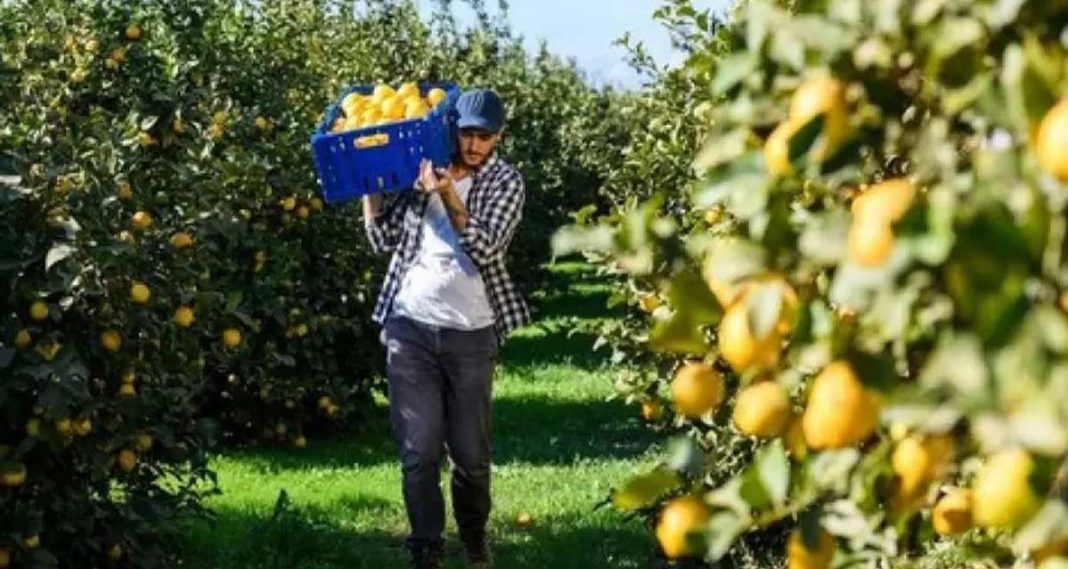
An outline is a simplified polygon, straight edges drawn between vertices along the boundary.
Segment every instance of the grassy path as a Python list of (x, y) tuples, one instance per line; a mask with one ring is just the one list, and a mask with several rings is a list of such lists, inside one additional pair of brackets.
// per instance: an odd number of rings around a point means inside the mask
[[(554, 569), (643, 568), (652, 566), (653, 542), (638, 520), (626, 520), (609, 508), (594, 509), (613, 484), (653, 462), (649, 447), (653, 441), (632, 410), (617, 401), (606, 401), (612, 390), (613, 374), (592, 351), (593, 336), (584, 330), (599, 318), (610, 317), (603, 307), (608, 291), (579, 265), (561, 264), (554, 271), (556, 283), (545, 295), (540, 321), (513, 336), (504, 351), (495, 386), (494, 435), (494, 508), (490, 527), (500, 568), (512, 569)], [(340, 569), (405, 567), (402, 541), (407, 526), (400, 494), (400, 474), (393, 443), (388, 439), (384, 401), (376, 421), (356, 439), (339, 442), (312, 442), (307, 450), (245, 450), (219, 457), (213, 462), (224, 494), (208, 503), (218, 516), (217, 523), (198, 523), (191, 529), (189, 548), (193, 567), (240, 569)], [(449, 568), (464, 567), (449, 511)], [(529, 528), (520, 528), (515, 519), (524, 512), (534, 519)], [(275, 516), (279, 495), (284, 490), (289, 501)], [(447, 497), (447, 472), (443, 472), (443, 487)]]

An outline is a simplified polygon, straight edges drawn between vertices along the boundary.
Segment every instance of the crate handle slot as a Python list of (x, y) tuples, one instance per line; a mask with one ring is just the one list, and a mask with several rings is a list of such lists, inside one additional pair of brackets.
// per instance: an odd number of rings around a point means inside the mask
[(359, 149), (370, 148), (387, 145), (389, 142), (390, 138), (388, 133), (380, 133), (356, 138), (354, 141), (355, 148)]

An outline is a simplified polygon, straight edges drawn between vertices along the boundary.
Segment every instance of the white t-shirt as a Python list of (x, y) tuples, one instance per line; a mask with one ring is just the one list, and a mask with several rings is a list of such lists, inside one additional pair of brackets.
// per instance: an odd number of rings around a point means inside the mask
[[(421, 246), (413, 265), (406, 272), (393, 307), (394, 313), (423, 323), (454, 329), (473, 330), (494, 325), (495, 317), (487, 297), (485, 285), (477, 267), (464, 250), (458, 236), (451, 223), (442, 200), (438, 194), (431, 194), (423, 220), (423, 236)], [(455, 182), (455, 191), (465, 204), (474, 179), (469, 176)]]

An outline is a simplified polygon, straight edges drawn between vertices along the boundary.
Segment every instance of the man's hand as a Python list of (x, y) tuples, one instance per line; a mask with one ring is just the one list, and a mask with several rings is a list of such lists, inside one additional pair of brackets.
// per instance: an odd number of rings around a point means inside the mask
[(434, 170), (430, 161), (425, 159), (420, 163), (420, 173), (419, 177), (414, 185), (417, 190), (426, 194), (438, 193), (453, 227), (458, 231), (463, 231), (467, 226), (469, 214), (464, 204), (455, 190), (456, 177), (450, 170), (443, 168)]
[(440, 168), (435, 171), (430, 160), (424, 158), (420, 165), (420, 173), (415, 185), (416, 190), (426, 193), (448, 192), (454, 188), (455, 179), (448, 169), (444, 168)]

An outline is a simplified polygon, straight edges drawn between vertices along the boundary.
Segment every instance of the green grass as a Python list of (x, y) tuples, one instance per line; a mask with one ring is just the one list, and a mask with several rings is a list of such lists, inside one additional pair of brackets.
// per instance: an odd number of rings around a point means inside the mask
[[(612, 390), (613, 372), (602, 365), (603, 355), (593, 353), (590, 324), (612, 315), (603, 308), (609, 290), (579, 263), (554, 266), (554, 286), (538, 299), (542, 309), (537, 323), (516, 333), (504, 350), (495, 385), (493, 498), (494, 506), (490, 528), (499, 567), (511, 569), (535, 568), (576, 569), (648, 567), (654, 564), (652, 539), (639, 520), (625, 518), (608, 507), (596, 508), (612, 485), (654, 462), (653, 437), (623, 403), (606, 400)], [(394, 445), (388, 437), (385, 402), (380, 402), (375, 420), (349, 441), (312, 442), (304, 451), (274, 449), (230, 452), (213, 460), (223, 494), (207, 504), (217, 513), (215, 522), (196, 522), (190, 530), (188, 549), (193, 568), (272, 569), (392, 568), (405, 566), (403, 543), (407, 525), (400, 494), (400, 473)], [(447, 531), (449, 568), (464, 567), (450, 511)], [(530, 528), (519, 528), (514, 520), (523, 512), (535, 520)], [(448, 471), (442, 471), (443, 491), (448, 498)], [(278, 505), (282, 490), (287, 500)]]

